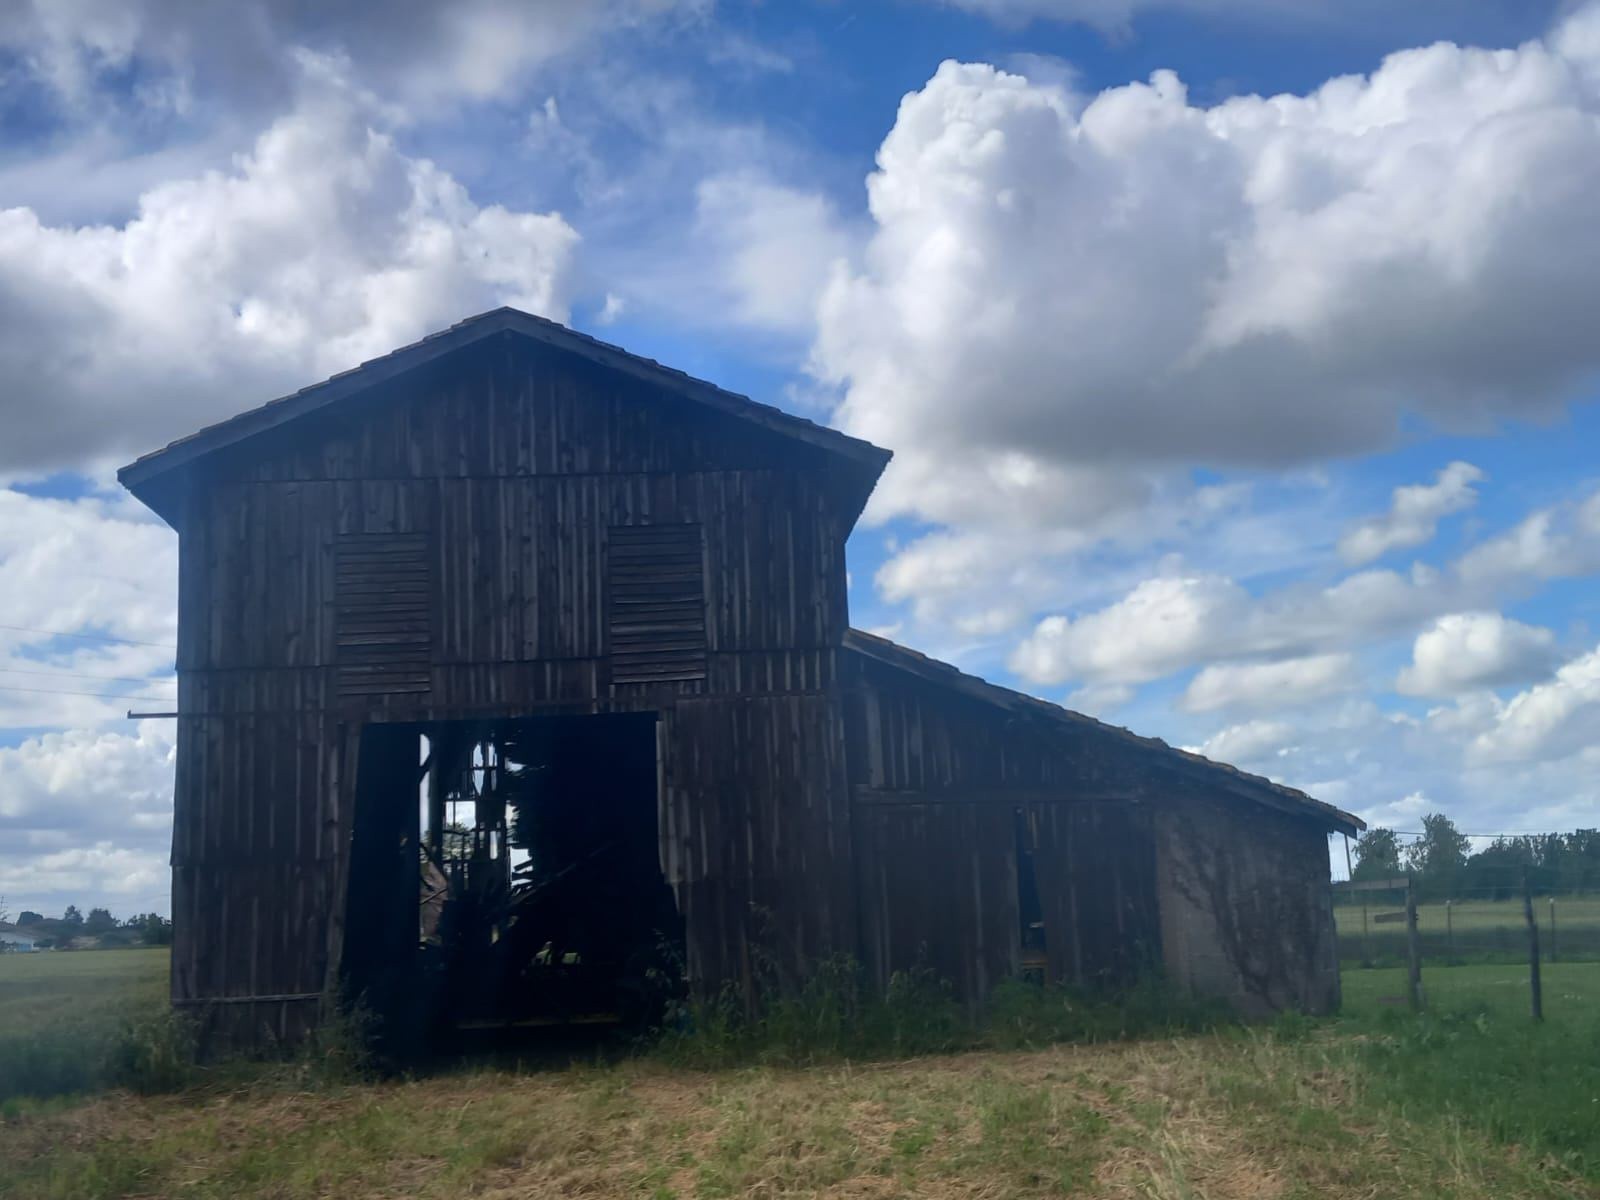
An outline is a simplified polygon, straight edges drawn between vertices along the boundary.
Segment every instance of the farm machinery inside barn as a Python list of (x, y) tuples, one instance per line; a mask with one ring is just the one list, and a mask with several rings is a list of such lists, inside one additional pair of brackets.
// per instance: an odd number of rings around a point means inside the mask
[(377, 1020), (381, 1039), (397, 1048), (446, 1042), (472, 1030), (578, 1023), (645, 1024), (669, 997), (680, 973), (682, 925), (658, 861), (655, 721), (649, 713), (373, 725), (363, 735), (350, 883), (350, 912), (344, 990)]

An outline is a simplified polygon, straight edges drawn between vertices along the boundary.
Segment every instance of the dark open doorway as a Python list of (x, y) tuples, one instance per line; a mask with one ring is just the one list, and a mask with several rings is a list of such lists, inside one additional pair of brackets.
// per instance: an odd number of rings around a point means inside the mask
[(1020, 957), (1019, 965), (1022, 976), (1043, 983), (1048, 975), (1048, 956), (1047, 933), (1040, 896), (1036, 857), (1038, 836), (1033, 813), (1018, 807), (1013, 813)]
[(465, 1031), (592, 1023), (638, 1026), (650, 1020), (670, 993), (675, 964), (681, 961), (682, 923), (660, 866), (655, 721), (653, 714), (601, 715), (374, 725), (363, 731), (351, 857), (342, 984), (376, 1020), (382, 1042), (395, 1051), (448, 1044)]

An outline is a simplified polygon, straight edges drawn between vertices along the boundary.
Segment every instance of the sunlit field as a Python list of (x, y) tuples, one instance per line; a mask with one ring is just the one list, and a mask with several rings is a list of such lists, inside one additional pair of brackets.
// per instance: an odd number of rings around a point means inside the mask
[[(1523, 901), (1517, 900), (1472, 900), (1453, 902), (1447, 917), (1443, 902), (1418, 905), (1419, 948), (1425, 962), (1525, 962), (1529, 951)], [(1361, 905), (1335, 905), (1341, 963), (1347, 967), (1368, 961), (1387, 966), (1406, 961), (1406, 935), (1402, 904), (1389, 900), (1368, 903), (1366, 931), (1363, 935)], [(1577, 961), (1600, 961), (1600, 895), (1557, 897), (1553, 918), (1548, 898), (1535, 898), (1534, 909), (1540, 932), (1542, 956), (1549, 957), (1553, 947), (1556, 958)]]

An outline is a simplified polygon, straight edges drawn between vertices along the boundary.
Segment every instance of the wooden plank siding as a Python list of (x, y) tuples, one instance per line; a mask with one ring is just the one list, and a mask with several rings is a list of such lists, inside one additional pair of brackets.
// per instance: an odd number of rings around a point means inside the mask
[(854, 815), (861, 952), (866, 971), (877, 986), (885, 987), (893, 971), (928, 970), (950, 984), (963, 1001), (975, 1006), (999, 980), (1016, 973), (1019, 965), (1019, 931), (1012, 809), (1000, 803), (905, 803), (858, 806)]
[(1052, 978), (1087, 985), (1123, 983), (1158, 962), (1161, 955), (1154, 838), (1145, 801), (1160, 792), (1160, 777), (1147, 770), (1131, 773), (1118, 748), (1069, 731), (1028, 724), (977, 701), (852, 653), (845, 675), (860, 906), (860, 939), (869, 972), (881, 985), (893, 971), (927, 965), (949, 980), (963, 1000), (976, 1006), (997, 980), (1018, 970), (1021, 937), (1018, 890), (1018, 815), (1031, 840)]
[(855, 649), (846, 651), (842, 668), (858, 879), (860, 944), (869, 972), (882, 985), (892, 972), (927, 964), (947, 977), (968, 1004), (979, 1004), (989, 985), (1017, 964), (1021, 939), (1017, 884), (1019, 823), (1029, 841), (1044, 923), (1048, 977), (1089, 987), (1119, 986), (1157, 968), (1182, 985), (1257, 1013), (1287, 1004), (1325, 1012), (1337, 1005), (1324, 823), (1314, 811), (1297, 816), (1240, 800), (1224, 767), (1210, 781), (1197, 779), (1191, 757), (1150, 753), (1115, 730), (1082, 721), (1055, 721), (994, 706), (972, 695)]
[[(174, 847), (176, 930), (173, 995), (180, 1003), (319, 993), (336, 964), (356, 769), (350, 732), (368, 722), (606, 711), (660, 712), (665, 776), (662, 858), (687, 920), (690, 970), (709, 987), (774, 962), (790, 975), (810, 956), (854, 948), (853, 876), (836, 670), (846, 619), (843, 544), (851, 519), (816, 452), (767, 431), (660, 399), (643, 383), (506, 340), (401, 381), (309, 433), (266, 437), (203, 463), (185, 505), (180, 552), (180, 721)], [(694, 529), (703, 546), (702, 647), (695, 671), (616, 671), (606, 569), (611, 543), (659, 526)], [(302, 1000), (213, 1007), (236, 1038), (290, 1036), (317, 1008)], [(374, 667), (360, 637), (392, 632), (394, 619), (427, 635), (421, 658), (414, 639), (363, 688), (356, 667)]]

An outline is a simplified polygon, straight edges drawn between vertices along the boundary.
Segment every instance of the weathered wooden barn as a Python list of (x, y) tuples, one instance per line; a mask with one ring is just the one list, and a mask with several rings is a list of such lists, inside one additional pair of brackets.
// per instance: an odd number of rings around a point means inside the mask
[(179, 441), (122, 469), (121, 481), (180, 533), (178, 745), (173, 853), (173, 998), (239, 1038), (298, 1037), (336, 996), (359, 992), (388, 1019), (487, 1024), (627, 1012), (658, 954), (676, 955), (699, 990), (797, 978), (826, 955), (853, 954), (879, 983), (900, 967), (931, 966), (972, 1004), (997, 980), (1027, 969), (1082, 983), (1123, 981), (1156, 965), (1185, 985), (1251, 1009), (1331, 1009), (1338, 1001), (1326, 834), (1360, 827), (1355, 818), (1292, 790), (977, 679), (848, 625), (844, 545), (890, 453), (515, 310), (499, 309)]

